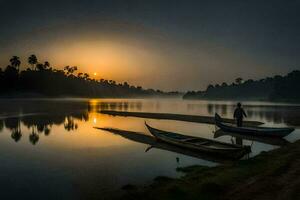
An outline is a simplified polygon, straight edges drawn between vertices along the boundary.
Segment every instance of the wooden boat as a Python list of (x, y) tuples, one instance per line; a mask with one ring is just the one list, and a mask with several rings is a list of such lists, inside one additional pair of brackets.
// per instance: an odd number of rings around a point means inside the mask
[(158, 149), (177, 153), (208, 161), (220, 163), (229, 163), (235, 160), (239, 158), (220, 156), (204, 152), (197, 151), (191, 150), (193, 149), (182, 148), (179, 146), (156, 140), (156, 138), (151, 136), (147, 134), (136, 132), (126, 130), (122, 130), (113, 128), (106, 128), (94, 127), (94, 128), (109, 132), (135, 142), (148, 145), (147, 149), (144, 151), (147, 152), (153, 148), (154, 149)]
[(241, 134), (245, 134), (258, 136), (271, 137), (284, 137), (294, 131), (294, 128), (279, 128), (259, 127), (239, 127), (235, 126), (232, 124), (230, 124), (222, 122), (222, 119), (216, 112), (215, 117), (215, 124), (222, 130), (226, 132), (232, 132)]
[(217, 141), (204, 138), (197, 137), (184, 135), (180, 134), (161, 130), (150, 127), (146, 122), (145, 124), (146, 126), (152, 135), (159, 140), (167, 143), (179, 146), (185, 148), (200, 151), (202, 152), (215, 154), (228, 157), (235, 158), (240, 158), (246, 154), (251, 152), (251, 150), (250, 146), (243, 146), (232, 144)]

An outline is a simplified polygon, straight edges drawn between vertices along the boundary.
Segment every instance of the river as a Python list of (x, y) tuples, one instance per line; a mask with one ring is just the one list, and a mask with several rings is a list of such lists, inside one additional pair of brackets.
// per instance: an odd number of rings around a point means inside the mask
[[(168, 120), (160, 120), (112, 116), (99, 113), (99, 111), (104, 110), (190, 114), (196, 115), (213, 116), (215, 111), (224, 117), (231, 118), (236, 102), (226, 101), (192, 101), (177, 99), (70, 99), (14, 99), (0, 100), (0, 184), (2, 197), (13, 199), (21, 198), (48, 199), (78, 199), (83, 198), (108, 199), (112, 196), (117, 196), (122, 194), (121, 188), (125, 185), (149, 184), (156, 176), (178, 177), (182, 175), (175, 168), (193, 165), (215, 166), (220, 164), (212, 159), (198, 158), (192, 156), (161, 149), (152, 148), (147, 151), (148, 145), (120, 135), (96, 129), (92, 127), (108, 127), (138, 132), (149, 135), (144, 125), (144, 121), (156, 128), (233, 143), (238, 143), (251, 146), (252, 152), (249, 156), (254, 156), (262, 152), (280, 147), (282, 141), (259, 141), (249, 138), (238, 138), (227, 135), (215, 135), (216, 127), (212, 125)], [(265, 102), (242, 102), (248, 115), (248, 119), (265, 122), (264, 126), (291, 126), (297, 129), (285, 138), (283, 142), (292, 142), (300, 138), (300, 105)]]

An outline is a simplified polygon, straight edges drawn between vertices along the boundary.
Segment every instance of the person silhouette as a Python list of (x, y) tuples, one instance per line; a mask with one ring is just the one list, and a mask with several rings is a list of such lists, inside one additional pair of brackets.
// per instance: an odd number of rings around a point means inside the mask
[(237, 125), (238, 127), (242, 127), (243, 123), (243, 118), (246, 117), (247, 117), (247, 116), (244, 110), (241, 106), (241, 103), (239, 103), (238, 102), (237, 107), (234, 112), (234, 119), (236, 119)]

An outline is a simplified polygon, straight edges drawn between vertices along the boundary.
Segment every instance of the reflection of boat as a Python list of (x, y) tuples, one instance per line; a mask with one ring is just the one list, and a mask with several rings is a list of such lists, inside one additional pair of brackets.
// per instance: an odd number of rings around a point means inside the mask
[(145, 124), (152, 135), (158, 139), (164, 142), (176, 145), (182, 147), (208, 153), (220, 155), (228, 157), (241, 157), (247, 153), (249, 153), (251, 150), (249, 146), (244, 146), (215, 141), (209, 139), (191, 136), (184, 135), (171, 132), (169, 132), (157, 129), (151, 127), (145, 123)]
[(151, 148), (155, 148), (165, 150), (172, 152), (174, 152), (193, 157), (219, 163), (225, 163), (229, 161), (231, 161), (236, 158), (230, 158), (216, 155), (208, 154), (204, 152), (195, 151), (188, 149), (183, 148), (170, 144), (162, 142), (157, 141), (154, 137), (137, 132), (130, 131), (111, 128), (100, 128), (96, 127), (94, 128), (110, 132), (114, 134), (119, 135), (123, 137), (132, 141), (145, 144), (150, 146), (146, 149), (146, 152), (150, 150)]
[(282, 138), (274, 137), (265, 137), (259, 136), (245, 135), (237, 133), (227, 132), (225, 132), (220, 129), (214, 133), (214, 138), (216, 138), (227, 135), (240, 139), (250, 140), (251, 141), (255, 141), (263, 143), (272, 145), (283, 146), (288, 144), (290, 143), (286, 140)]
[(289, 134), (293, 131), (294, 131), (294, 128), (278, 128), (258, 127), (238, 127), (231, 124), (229, 124), (222, 122), (222, 119), (216, 112), (215, 117), (215, 122), (218, 127), (222, 130), (226, 132), (232, 132), (236, 133), (252, 135), (259, 136), (281, 137), (283, 137)]

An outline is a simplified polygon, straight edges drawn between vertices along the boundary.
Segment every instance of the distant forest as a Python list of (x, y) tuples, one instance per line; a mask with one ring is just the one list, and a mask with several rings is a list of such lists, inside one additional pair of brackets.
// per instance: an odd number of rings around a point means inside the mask
[(186, 93), (183, 97), (185, 99), (197, 99), (234, 100), (258, 100), (281, 101), (293, 101), (300, 102), (300, 71), (293, 71), (284, 76), (277, 75), (273, 77), (269, 77), (264, 79), (256, 80), (257, 81), (250, 79), (245, 81), (241, 78), (237, 78), (233, 83), (229, 84), (225, 83), (213, 85), (209, 85), (205, 91), (190, 91)]
[(122, 83), (117, 83), (112, 80), (106, 80), (102, 79), (98, 80), (92, 78), (86, 73), (78, 72), (78, 66), (65, 66), (62, 70), (53, 68), (48, 61), (40, 62), (35, 55), (28, 56), (27, 62), (28, 68), (24, 70), (20, 71), (21, 62), (19, 56), (14, 56), (9, 60), (11, 64), (4, 68), (0, 68), (0, 97), (27, 97), (46, 96), (82, 97), (105, 97), (109, 98), (126, 97), (149, 97), (156, 96), (171, 97), (181, 95), (177, 92), (165, 92), (158, 90), (148, 89), (144, 89), (140, 86), (134, 86), (130, 85), (126, 82)]

